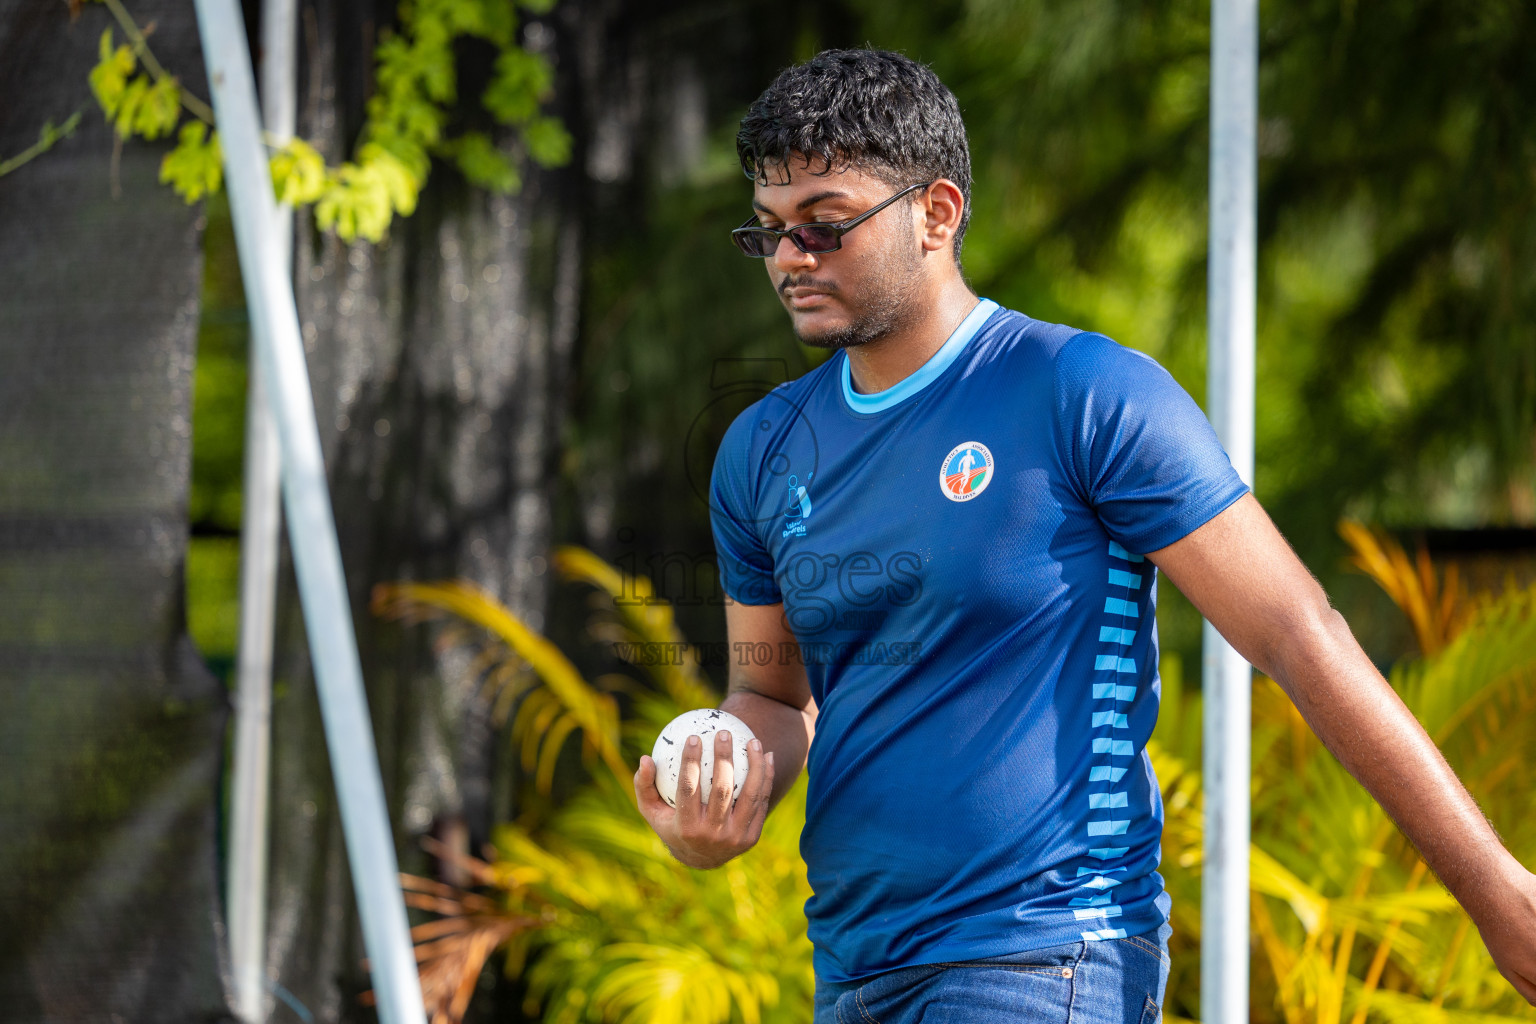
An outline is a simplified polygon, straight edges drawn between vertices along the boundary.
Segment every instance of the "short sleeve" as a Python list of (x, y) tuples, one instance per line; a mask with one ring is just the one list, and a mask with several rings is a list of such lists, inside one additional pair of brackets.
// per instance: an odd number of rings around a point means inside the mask
[(1096, 334), (1084, 333), (1073, 338), (1057, 353), (1055, 380), (1056, 421), (1066, 466), (1086, 502), (1095, 509), (1110, 536), (1133, 553), (1157, 551), (1191, 533), (1248, 492), (1202, 411), (1166, 370), (1153, 359)]
[(774, 564), (761, 536), (762, 518), (759, 514), (754, 482), (756, 475), (752, 461), (750, 424), (756, 420), (754, 405), (737, 418), (728, 430), (716, 455), (710, 486), (710, 516), (722, 588), (729, 597), (742, 604), (761, 605), (781, 603), (783, 598), (774, 578)]

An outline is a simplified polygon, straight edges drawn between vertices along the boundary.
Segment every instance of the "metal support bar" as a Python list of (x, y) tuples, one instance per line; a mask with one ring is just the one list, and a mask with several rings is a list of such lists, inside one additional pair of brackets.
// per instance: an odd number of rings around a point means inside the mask
[[(1254, 453), (1258, 0), (1212, 0), (1208, 308), (1208, 410), (1212, 422), (1239, 475), (1252, 486)], [(1249, 875), (1251, 720), (1251, 668), (1207, 621), (1203, 629), (1204, 742), (1204, 866), (1202, 892), (1201, 1019), (1208, 1024), (1245, 1024), (1249, 1013)]]
[[(236, 686), (234, 763), (231, 785), (228, 888), (229, 938), (237, 1017), (246, 1024), (263, 1024), (269, 1014), (266, 980), (266, 924), (269, 835), (268, 830), (272, 657), (281, 519), (279, 446), (264, 374), (253, 343), (249, 360), (241, 546), (240, 619)], [(276, 145), (286, 142), (293, 134), (296, 116), (296, 0), (264, 0), (262, 8), (261, 98), (267, 135)], [(291, 274), (292, 211), (285, 206), (276, 207), (274, 231), (285, 274)]]
[(195, 0), (200, 34), (221, 139), (232, 218), (256, 347), (267, 380), (280, 443), (287, 522), (343, 828), (380, 1019), (385, 1024), (425, 1024), (423, 1004), (398, 876), (398, 867), (368, 711), (291, 282), (276, 237), (276, 207), (257, 110), (255, 88), (241, 11), (237, 0)]

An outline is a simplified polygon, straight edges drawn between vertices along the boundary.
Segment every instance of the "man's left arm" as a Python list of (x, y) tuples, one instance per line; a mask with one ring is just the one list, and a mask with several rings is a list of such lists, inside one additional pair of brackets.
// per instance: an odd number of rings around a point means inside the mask
[(1426, 732), (1358, 645), (1343, 617), (1330, 606), (1326, 595), (1250, 493), (1182, 539), (1147, 555), (1251, 664), (1277, 681), (1323, 743), (1384, 808), (1474, 921), (1501, 972), (1524, 997), (1536, 1005), (1536, 879), (1507, 850)]

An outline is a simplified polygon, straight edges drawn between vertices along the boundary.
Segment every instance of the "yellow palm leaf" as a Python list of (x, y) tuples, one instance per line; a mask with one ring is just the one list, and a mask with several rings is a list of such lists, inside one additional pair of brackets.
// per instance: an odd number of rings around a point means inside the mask
[[(656, 595), (651, 581), (645, 576), (627, 574), (606, 562), (589, 550), (575, 546), (561, 546), (552, 553), (552, 564), (564, 578), (589, 584), (605, 592), (631, 641), (644, 645), (662, 656), (636, 659), (680, 710), (712, 706), (718, 703), (718, 695), (702, 676), (695, 649), (684, 642), (670, 604)], [(616, 648), (622, 655), (628, 648), (621, 644)]]
[(1337, 529), (1353, 551), (1351, 562), (1378, 583), (1409, 619), (1422, 652), (1426, 657), (1435, 654), (1462, 630), (1471, 607), (1454, 566), (1448, 568), (1442, 581), (1437, 575), (1425, 548), (1421, 546), (1412, 562), (1400, 543), (1385, 533), (1351, 520), (1342, 520)]
[(375, 613), (391, 618), (417, 620), (451, 614), (491, 632), (533, 669), (545, 688), (582, 731), (585, 744), (621, 779), (630, 775), (620, 754), (618, 712), (613, 698), (594, 689), (558, 647), (520, 621), (517, 616), (481, 587), (467, 580), (432, 583), (392, 583), (376, 586), (372, 602)]

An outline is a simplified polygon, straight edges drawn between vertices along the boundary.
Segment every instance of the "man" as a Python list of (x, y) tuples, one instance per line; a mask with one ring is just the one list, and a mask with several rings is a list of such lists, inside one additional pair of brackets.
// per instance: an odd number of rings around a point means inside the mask
[[(958, 104), (930, 70), (894, 53), (832, 50), (781, 74), (743, 119), (737, 147), (754, 184), (754, 217), (732, 236), (745, 254), (761, 258), (802, 342), (839, 350), (817, 370), (776, 389), (734, 421), (716, 458), (712, 512), (731, 639), (786, 653), (769, 665), (734, 664), (724, 705), (754, 730), (746, 788), (732, 807), (729, 738), (721, 733), (710, 802), (700, 803), (698, 738), (686, 748), (675, 812), (656, 795), (654, 763), (644, 757), (634, 780), (642, 812), (681, 862), (716, 867), (755, 843), (768, 810), (808, 764), (810, 779), (802, 846), (814, 895), (806, 907), (815, 952), (817, 1021), (1154, 1021), (1167, 977), (1168, 898), (1157, 871), (1162, 812), (1145, 746), (1157, 714), (1155, 575), (1163, 571), (1252, 663), (1282, 684), (1324, 743), (1384, 806), (1471, 915), (1505, 977), (1536, 1002), (1536, 877), (1516, 862), (1236, 474), (1197, 407), (1156, 363), (1101, 336), (1034, 320), (975, 297), (957, 261), (969, 212), (970, 162)], [(816, 511), (804, 516), (784, 499), (791, 477)]]

